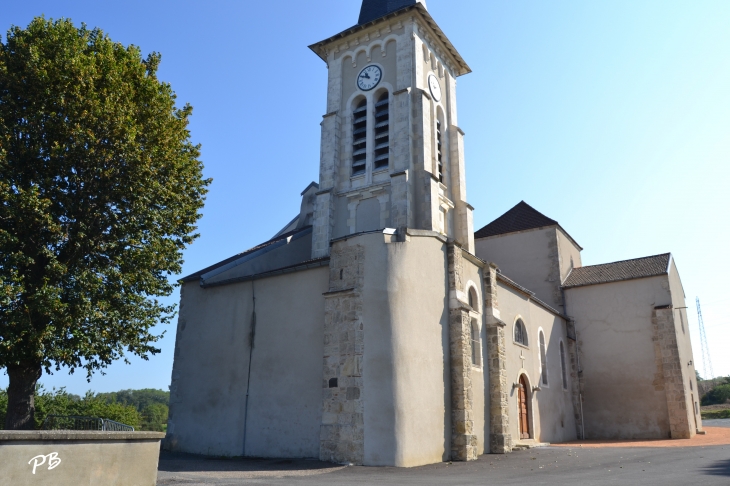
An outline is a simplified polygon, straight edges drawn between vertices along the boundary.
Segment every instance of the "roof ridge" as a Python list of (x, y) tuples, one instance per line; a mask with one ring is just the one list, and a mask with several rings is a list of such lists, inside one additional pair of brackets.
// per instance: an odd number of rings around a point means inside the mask
[(264, 242), (250, 248), (242, 252), (227, 258), (184, 277), (179, 280), (183, 281), (188, 281), (197, 278), (226, 264), (236, 260), (263, 248), (313, 227), (310, 224), (301, 228), (295, 229), (288, 232), (272, 238)]
[(660, 254), (613, 262), (574, 268), (562, 283), (562, 288), (566, 289), (583, 286), (618, 282), (622, 281), (666, 275), (670, 270), (672, 258), (672, 253)]
[(506, 234), (551, 226), (560, 226), (559, 222), (547, 216), (534, 208), (523, 200), (521, 201), (504, 213), (474, 233), (476, 238), (482, 238)]
[(666, 252), (664, 253), (631, 259), (621, 260), (591, 265), (586, 265), (579, 267), (575, 268), (588, 268), (609, 265), (617, 264), (622, 263), (648, 259), (666, 256), (672, 256), (671, 252)]

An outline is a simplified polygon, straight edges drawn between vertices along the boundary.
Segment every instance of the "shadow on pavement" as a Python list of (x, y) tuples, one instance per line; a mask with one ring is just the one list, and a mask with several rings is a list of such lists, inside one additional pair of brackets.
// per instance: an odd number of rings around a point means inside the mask
[(337, 465), (316, 460), (304, 459), (270, 459), (210, 457), (176, 452), (161, 451), (159, 460), (158, 471), (174, 473), (219, 472), (262, 472), (313, 471), (330, 469), (342, 467)]
[(718, 461), (705, 468), (705, 473), (710, 475), (721, 476), (726, 476), (730, 477), (730, 460), (726, 460)]

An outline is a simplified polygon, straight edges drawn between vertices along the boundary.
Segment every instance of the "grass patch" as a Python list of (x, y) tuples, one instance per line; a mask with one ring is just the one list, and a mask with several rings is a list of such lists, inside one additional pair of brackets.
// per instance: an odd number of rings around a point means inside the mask
[(724, 409), (726, 410), (708, 411), (704, 411), (701, 413), (702, 419), (730, 419), (730, 409)]

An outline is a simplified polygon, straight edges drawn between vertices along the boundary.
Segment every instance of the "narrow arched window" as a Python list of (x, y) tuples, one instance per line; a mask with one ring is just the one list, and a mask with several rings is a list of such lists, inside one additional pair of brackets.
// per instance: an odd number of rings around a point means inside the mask
[(375, 142), (374, 165), (374, 169), (386, 168), (389, 164), (389, 155), (390, 151), (389, 136), (389, 96), (386, 91), (378, 100), (375, 105)]
[(525, 325), (522, 319), (518, 319), (515, 323), (514, 330), (514, 339), (515, 343), (522, 344), (520, 345), (528, 346), (528, 338)]
[(353, 147), (352, 174), (356, 175), (364, 173), (366, 169), (367, 145), (367, 100), (362, 100), (357, 106), (353, 112)]
[(470, 307), (474, 310), (478, 312), (479, 309), (477, 293), (474, 287), (470, 287), (468, 293), (468, 302)]
[(544, 331), (540, 330), (539, 333), (540, 362), (541, 368), (541, 376), (543, 385), (548, 385), (548, 373), (546, 359), (546, 347)]
[(561, 361), (562, 381), (563, 390), (567, 390), (568, 386), (567, 381), (567, 377), (566, 358), (564, 344), (561, 340), (560, 345), (560, 357)]
[(472, 354), (472, 364), (475, 366), (481, 366), (481, 345), (479, 328), (478, 323), (476, 319), (471, 319), (471, 332)]
[(437, 162), (438, 166), (437, 168), (438, 174), (438, 178), (439, 182), (443, 183), (444, 178), (443, 173), (443, 161), (442, 138), (442, 124), (440, 120), (437, 120), (436, 125), (436, 132), (437, 154)]

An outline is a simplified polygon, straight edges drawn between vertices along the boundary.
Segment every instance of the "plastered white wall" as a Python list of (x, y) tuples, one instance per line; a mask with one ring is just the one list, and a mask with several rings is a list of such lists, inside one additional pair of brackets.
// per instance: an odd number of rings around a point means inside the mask
[(254, 289), (256, 296), (256, 335), (251, 364), (251, 382), (247, 426), (246, 455), (262, 457), (319, 457), (319, 428), (321, 423), (324, 302), (321, 294), (328, 289), (328, 269), (323, 267), (260, 280), (204, 289), (195, 282), (183, 284), (171, 389), (170, 418), (167, 443), (175, 450), (209, 455), (240, 456), (244, 453), (243, 435)]
[(586, 439), (618, 439), (669, 438), (669, 427), (666, 395), (663, 388), (663, 371), (657, 367), (652, 336), (652, 313), (655, 306), (670, 305), (672, 301), (666, 275), (648, 278), (573, 288), (565, 291), (568, 314), (575, 319), (583, 378), (583, 403)]

